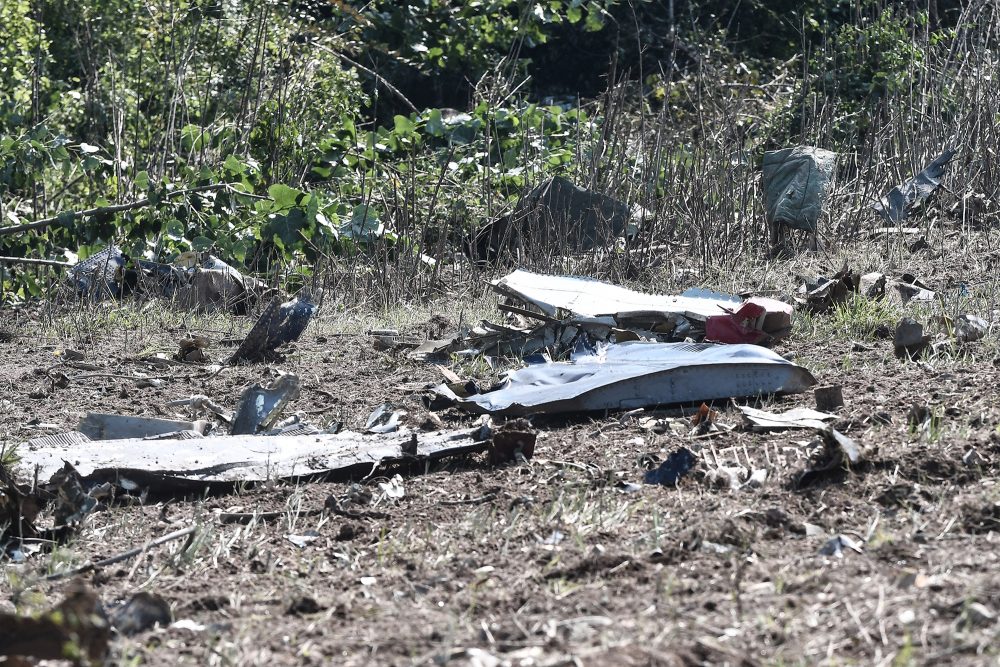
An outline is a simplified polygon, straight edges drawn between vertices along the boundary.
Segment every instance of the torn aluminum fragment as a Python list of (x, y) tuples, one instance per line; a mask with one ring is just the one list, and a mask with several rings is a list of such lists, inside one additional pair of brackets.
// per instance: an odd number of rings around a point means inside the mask
[(734, 312), (728, 314), (709, 317), (706, 321), (706, 341), (732, 344), (739, 343), (757, 344), (771, 338), (782, 337), (791, 332), (793, 307), (788, 304), (772, 299), (756, 297), (748, 300)]
[(799, 428), (823, 430), (827, 425), (827, 421), (836, 419), (836, 415), (817, 411), (807, 408), (797, 408), (781, 413), (774, 413), (749, 407), (741, 406), (740, 410), (746, 419), (753, 424), (755, 431), (778, 430), (793, 428)]
[(366, 423), (365, 430), (371, 433), (389, 433), (400, 429), (401, 421), (408, 413), (403, 410), (398, 410), (392, 403), (383, 403), (376, 408), (370, 415)]
[[(521, 301), (538, 309), (547, 316), (554, 317), (562, 310), (580, 318), (592, 318), (594, 324), (610, 325), (609, 316), (621, 329), (647, 329), (657, 333), (674, 333), (675, 337), (690, 327), (687, 320), (703, 323), (712, 318), (723, 318), (714, 322), (721, 343), (756, 342), (786, 335), (791, 329), (792, 306), (772, 299), (755, 298), (745, 302), (737, 297), (701, 288), (692, 288), (679, 295), (647, 294), (587, 277), (571, 276), (548, 276), (521, 270), (517, 270), (491, 283), (498, 293)], [(760, 330), (748, 333), (747, 328)]]
[(405, 495), (405, 490), (402, 477), (398, 473), (389, 480), (385, 482), (379, 482), (379, 487), (388, 499), (393, 500), (401, 500)]
[(859, 553), (863, 553), (862, 543), (861, 543), (846, 535), (839, 534), (828, 540), (821, 548), (819, 552), (822, 555), (833, 556), (838, 558), (842, 558), (844, 549), (849, 549)]
[(612, 316), (638, 312), (690, 314), (699, 319), (721, 314), (740, 306), (742, 302), (739, 298), (699, 289), (690, 290), (679, 296), (647, 294), (587, 277), (573, 276), (548, 276), (517, 269), (511, 274), (492, 282), (494, 289), (501, 294), (513, 297), (538, 308), (545, 314), (554, 317), (560, 309), (578, 316), (589, 317)]
[[(331, 473), (372, 473), (373, 467), (414, 460), (431, 460), (487, 450), (492, 433), (488, 427), (481, 426), (474, 429), (425, 433), (403, 429), (393, 434), (366, 434), (344, 431), (339, 433), (296, 436), (243, 435), (235, 436), (211, 436), (195, 440), (179, 440), (166, 447), (154, 447), (148, 440), (130, 439), (85, 443), (68, 448), (60, 446), (18, 451), (21, 456), (14, 473), (22, 480), (49, 479), (62, 470), (66, 459), (72, 458), (75, 470), (83, 483), (92, 484), (117, 480), (124, 476), (152, 492), (183, 493), (204, 488), (205, 484), (289, 480)], [(416, 453), (408, 453), (416, 441)]]
[(669, 455), (657, 468), (645, 471), (644, 480), (646, 484), (658, 484), (672, 487), (677, 486), (678, 481), (689, 473), (696, 465), (698, 459), (692, 451), (685, 447), (681, 447)]
[(290, 401), (298, 397), (300, 384), (297, 375), (287, 374), (279, 377), (266, 387), (258, 383), (247, 388), (242, 395), (234, 417), (230, 433), (234, 435), (254, 434), (269, 428), (275, 423), (281, 412)]
[(979, 340), (985, 336), (989, 328), (989, 324), (983, 319), (975, 315), (968, 313), (964, 313), (959, 316), (956, 321), (954, 331), (954, 335), (959, 342), (970, 342)]
[(510, 373), (500, 389), (460, 398), (444, 384), (435, 390), (469, 412), (516, 415), (628, 409), (768, 394), (802, 392), (817, 382), (809, 372), (767, 349), (751, 345), (628, 342), (605, 346), (596, 353), (576, 356), (572, 361), (532, 365)]
[(297, 341), (318, 309), (309, 292), (304, 292), (287, 302), (282, 303), (280, 297), (274, 297), (228, 362), (231, 364), (245, 361), (252, 362), (264, 360), (280, 345)]
[(29, 449), (58, 446), (68, 447), (92, 441), (87, 435), (78, 431), (69, 431), (69, 432), (45, 435), (36, 437), (27, 441), (24, 446)]
[(474, 261), (490, 263), (505, 257), (568, 254), (603, 247), (635, 237), (641, 226), (652, 214), (640, 205), (631, 206), (606, 194), (581, 187), (562, 177), (553, 177), (545, 180), (525, 194), (515, 206), (512, 212), (482, 226), (465, 241), (466, 251)]
[(218, 257), (190, 251), (181, 254), (174, 262), (175, 267), (183, 267), (181, 274), (180, 285), (173, 294), (182, 308), (209, 312), (221, 309), (242, 314), (263, 295), (269, 291), (266, 284), (251, 276), (246, 276)]
[(203, 420), (185, 421), (90, 412), (80, 421), (79, 431), (92, 440), (107, 440), (127, 438), (143, 438), (187, 431), (194, 431), (202, 435), (208, 432), (209, 423)]
[(314, 529), (310, 529), (301, 534), (286, 534), (284, 538), (300, 549), (304, 549), (320, 538), (319, 532)]
[(947, 165), (956, 154), (956, 150), (950, 149), (945, 151), (931, 162), (920, 172), (900, 185), (894, 187), (885, 197), (871, 205), (883, 218), (890, 222), (899, 223), (906, 219), (912, 211), (933, 194), (939, 186)]
[(120, 248), (111, 244), (99, 252), (80, 262), (70, 269), (67, 275), (79, 295), (97, 301), (101, 301), (108, 297), (115, 298), (121, 296), (121, 279), (126, 260)]

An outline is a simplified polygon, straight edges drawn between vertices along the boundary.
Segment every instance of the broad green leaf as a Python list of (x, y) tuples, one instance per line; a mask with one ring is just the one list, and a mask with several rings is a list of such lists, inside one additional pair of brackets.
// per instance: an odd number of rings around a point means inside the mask
[(178, 220), (174, 219), (167, 222), (163, 230), (164, 234), (169, 238), (176, 241), (183, 240), (185, 231), (186, 231), (184, 224)]
[(305, 195), (302, 191), (295, 189), (283, 184), (274, 184), (268, 188), (268, 193), (274, 202), (274, 208), (277, 210), (284, 210), (292, 208), (296, 206), (300, 196)]
[(209, 138), (207, 134), (197, 125), (190, 124), (185, 126), (181, 130), (181, 134), (182, 146), (185, 151), (200, 151), (207, 143)]
[(26, 289), (29, 295), (34, 298), (39, 298), (42, 294), (42, 288), (40, 285), (33, 272), (22, 272), (20, 275)]
[(368, 243), (384, 235), (385, 229), (373, 207), (359, 204), (352, 212), (351, 220), (340, 227), (340, 234), (362, 243)]
[(192, 250), (200, 252), (209, 251), (215, 244), (214, 240), (204, 236), (197, 236), (191, 241)]
[(394, 115), (394, 130), (397, 134), (406, 135), (414, 132), (416, 128), (415, 124), (406, 116), (398, 115)]
[(604, 27), (604, 20), (599, 6), (595, 3), (591, 1), (584, 24), (585, 31), (590, 32), (596, 32), (602, 30)]
[(442, 119), (442, 115), (440, 109), (432, 109), (429, 113), (425, 128), (428, 134), (435, 137), (442, 137), (445, 133), (445, 127)]
[(233, 174), (240, 175), (244, 174), (247, 170), (247, 165), (246, 165), (233, 155), (229, 155), (224, 162), (223, 167), (229, 172)]
[(306, 200), (302, 203), (305, 205), (307, 222), (311, 224), (316, 220), (320, 205), (319, 198), (314, 195), (307, 195)]
[(236, 240), (229, 248), (229, 255), (234, 259), (241, 263), (245, 262), (246, 257), (249, 248), (248, 243), (244, 240)]
[(341, 120), (341, 125), (343, 130), (346, 131), (352, 140), (352, 141), (356, 141), (357, 137), (357, 133), (355, 124), (353, 120), (349, 117), (343, 116)]

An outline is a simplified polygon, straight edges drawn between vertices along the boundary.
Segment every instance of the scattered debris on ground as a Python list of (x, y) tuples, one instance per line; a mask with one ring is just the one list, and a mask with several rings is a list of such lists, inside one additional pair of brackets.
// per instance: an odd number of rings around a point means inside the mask
[(873, 272), (858, 276), (846, 266), (829, 278), (821, 276), (805, 279), (798, 291), (797, 302), (812, 313), (819, 314), (826, 313), (838, 306), (845, 303), (855, 294), (868, 299), (879, 300), (884, 299), (899, 306), (903, 306), (911, 302), (920, 303), (934, 302), (938, 297), (937, 293), (911, 274), (905, 273), (894, 279), (881, 272)]
[(847, 301), (850, 296), (858, 291), (858, 278), (846, 265), (830, 278), (819, 276), (815, 278), (807, 278), (799, 289), (797, 301), (806, 307), (809, 312), (819, 314), (828, 312), (834, 307)]
[[(429, 340), (416, 345), (410, 355), (414, 359), (433, 361), (450, 355), (511, 357), (523, 359), (542, 352), (552, 358), (562, 358), (582, 345), (593, 348), (597, 343), (637, 341), (658, 342), (702, 342), (769, 344), (788, 335), (791, 331), (793, 307), (775, 299), (756, 297), (746, 300), (701, 289), (689, 290), (678, 296), (647, 294), (589, 278), (574, 276), (548, 276), (518, 270), (493, 282), (493, 289), (508, 301), (498, 307), (515, 321), (502, 324), (488, 322), (437, 340)], [(375, 341), (384, 339), (384, 332), (378, 332)]]
[(836, 419), (835, 415), (805, 408), (797, 408), (781, 413), (775, 413), (757, 409), (747, 406), (740, 406), (740, 410), (744, 416), (753, 426), (754, 430), (761, 431), (792, 429), (814, 429), (821, 430), (826, 428), (828, 421)]
[(932, 195), (939, 186), (947, 165), (955, 156), (957, 150), (949, 149), (944, 152), (933, 160), (920, 172), (900, 185), (894, 187), (885, 197), (871, 205), (887, 222), (900, 223), (906, 220), (914, 210)]
[(447, 384), (439, 385), (434, 391), (469, 412), (511, 415), (539, 413), (581, 413), (710, 401), (727, 398), (803, 392), (816, 382), (810, 373), (766, 348), (749, 345), (626, 342), (602, 347), (595, 352), (582, 352), (566, 362), (544, 362), (511, 372), (499, 387), (490, 391), (460, 396)]
[(169, 441), (169, 447), (141, 438), (79, 442), (71, 446), (33, 444), (21, 453), (21, 468), (45, 481), (64, 469), (67, 457), (72, 457), (74, 472), (83, 483), (94, 485), (109, 482), (129, 489), (144, 488), (162, 494), (182, 494), (211, 485), (314, 478), (335, 473), (371, 472), (372, 468), (486, 451), (493, 433), (487, 425), (472, 429), (425, 433), (401, 429), (391, 434), (364, 434), (348, 431), (333, 433), (318, 432), (307, 435), (213, 435)]
[[(354, 402), (351, 416), (313, 423), (312, 416), (329, 411), (300, 409), (313, 391), (330, 397), (337, 379), (292, 366), (311, 344), (302, 334), (317, 312), (317, 297), (304, 290), (290, 300), (273, 295), (247, 336), (218, 339), (185, 328), (170, 332), (167, 352), (144, 351), (133, 360), (145, 370), (119, 376), (159, 396), (181, 368), (194, 386), (156, 400), (151, 413), (119, 414), (92, 411), (63, 431), (35, 423), (15, 451), (19, 461), (0, 480), (0, 521), (4, 554), (10, 563), (30, 567), (41, 555), (82, 535), (106, 512), (147, 505), (151, 498), (209, 497), (294, 482), (311, 499), (292, 512), (281, 504), (214, 506), (207, 519), (222, 528), (274, 523), (282, 555), (330, 553), (333, 560), (345, 558), (335, 545), (369, 539), (370, 529), (394, 530), (393, 517), (419, 506), (421, 513), (448, 506), (531, 507), (546, 484), (579, 473), (581, 488), (660, 505), (664, 496), (763, 499), (788, 491), (817, 506), (794, 517), (745, 502), (723, 528), (666, 537), (647, 560), (609, 558), (610, 569), (652, 567), (692, 558), (727, 558), (766, 545), (748, 525), (759, 522), (769, 539), (802, 541), (798, 553), (826, 566), (879, 558), (878, 509), (866, 534), (825, 513), (827, 499), (867, 479), (888, 464), (878, 446), (880, 427), (911, 434), (925, 444), (938, 437), (942, 413), (962, 415), (960, 403), (940, 405), (956, 393), (943, 391), (896, 415), (891, 398), (857, 383), (847, 373), (811, 372), (799, 364), (804, 351), (786, 343), (798, 307), (820, 318), (879, 301), (882, 333), (838, 341), (838, 350), (869, 355), (882, 350), (893, 364), (930, 374), (937, 353), (973, 348), (990, 335), (991, 320), (975, 315), (971, 302), (948, 312), (937, 305), (960, 284), (911, 265), (904, 271), (855, 273), (846, 263), (830, 277), (797, 278), (778, 299), (691, 289), (675, 295), (645, 293), (582, 276), (547, 276), (518, 269), (492, 282), (501, 317), (469, 327), (461, 317), (441, 318), (405, 330), (375, 329), (352, 339), (362, 354), (359, 365), (396, 359), (409, 366), (396, 387), (379, 387)], [(216, 625), (208, 619), (175, 619), (178, 608), (153, 591), (95, 601), (91, 626), (56, 627), (54, 615), (8, 616), (24, 635), (9, 647), (44, 660), (69, 641), (84, 647), (92, 635), (91, 662), (115, 649), (113, 638), (166, 631), (203, 632)], [(114, 577), (115, 563), (140, 560), (170, 542), (182, 553), (205, 529), (187, 519), (139, 545), (77, 561), (39, 577), (42, 582)], [(66, 392), (107, 366), (89, 363), (96, 353), (59, 346), (55, 364), (39, 371), (46, 392)], [(984, 440), (967, 443), (939, 472), (928, 455), (930, 474), (975, 477), (995, 464), (994, 446)], [(531, 535), (531, 547), (557, 556), (573, 538), (572, 511), (551, 507), (549, 523)], [(303, 593), (278, 601), (283, 614), (302, 619), (337, 608), (329, 598)], [(874, 498), (880, 508), (919, 502), (910, 488), (910, 468), (891, 489)], [(93, 265), (77, 277), (112, 298), (122, 282)], [(427, 480), (465, 466), (470, 473), (460, 492), (429, 489)], [(607, 441), (634, 447), (615, 468), (591, 458)], [(379, 578), (365, 571), (350, 574), (363, 599), (378, 595)], [(226, 269), (191, 264), (218, 291)], [(573, 425), (574, 456), (561, 454), (568, 441), (551, 439), (565, 424)], [(993, 508), (958, 520), (989, 527), (996, 523)], [(343, 489), (315, 498), (315, 488), (332, 480)], [(981, 610), (956, 623), (990, 624)], [(496, 564), (485, 563), (472, 570), (486, 581)], [(32, 629), (44, 628), (48, 643), (30, 641)], [(250, 565), (255, 573), (268, 569), (263, 556)], [(215, 351), (227, 345), (238, 347), (227, 359)], [(695, 504), (692, 513), (710, 512), (707, 505)], [(292, 524), (291, 515), (317, 522)], [(789, 394), (773, 406), (767, 398)]]
[(116, 246), (111, 245), (70, 268), (66, 274), (77, 295), (96, 301), (112, 298), (116, 299), (136, 294), (173, 300), (180, 309), (202, 311), (226, 310), (235, 314), (244, 314), (260, 300), (274, 292), (256, 278), (244, 275), (219, 258), (206, 253), (185, 252), (180, 254), (172, 264), (165, 264), (128, 257)]

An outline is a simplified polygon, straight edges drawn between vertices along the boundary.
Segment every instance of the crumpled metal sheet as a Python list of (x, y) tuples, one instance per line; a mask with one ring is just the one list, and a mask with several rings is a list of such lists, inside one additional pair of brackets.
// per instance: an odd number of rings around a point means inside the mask
[(249, 386), (242, 394), (233, 419), (230, 431), (230, 435), (246, 435), (269, 429), (289, 402), (299, 397), (300, 388), (299, 378), (293, 374), (285, 374), (280, 376), (266, 387), (259, 383)]
[(765, 348), (742, 344), (730, 345), (629, 342), (607, 346), (595, 353), (576, 356), (571, 362), (555, 362), (533, 365), (510, 373), (500, 389), (459, 398), (445, 385), (437, 386), (436, 391), (469, 412), (514, 415), (615, 410), (781, 393), (799, 393), (816, 383), (810, 372)]
[(68, 271), (67, 276), (76, 289), (78, 294), (96, 301), (120, 297), (122, 292), (120, 283), (121, 275), (126, 261), (121, 249), (114, 245), (109, 245), (101, 251), (78, 263)]
[(319, 307), (314, 303), (312, 293), (304, 289), (299, 295), (288, 301), (282, 303), (281, 297), (274, 297), (227, 363), (252, 362), (264, 360), (281, 345), (298, 340)]
[(635, 313), (679, 313), (701, 319), (714, 315), (720, 315), (743, 304), (739, 298), (701, 289), (686, 290), (681, 296), (653, 294), (647, 294), (591, 278), (578, 276), (550, 276), (517, 269), (510, 274), (492, 282), (494, 289), (502, 294), (519, 299), (538, 308), (546, 315), (555, 316), (558, 310), (563, 310), (582, 317), (625, 316)]
[(713, 341), (728, 343), (758, 343), (787, 335), (791, 331), (792, 306), (776, 300), (756, 297), (745, 302), (737, 297), (699, 288), (692, 288), (679, 295), (647, 294), (587, 277), (573, 276), (548, 276), (517, 269), (512, 273), (493, 282), (494, 289), (501, 294), (524, 302), (537, 308), (550, 318), (562, 310), (583, 318), (613, 318), (603, 323), (627, 329), (646, 329), (661, 332), (661, 326), (670, 323), (668, 331), (683, 325), (678, 316), (701, 323), (707, 322), (713, 326)]
[(782, 413), (775, 413), (753, 408), (748, 406), (740, 406), (740, 410), (747, 420), (753, 424), (755, 430), (811, 429), (822, 430), (826, 428), (828, 421), (836, 420), (836, 415), (805, 408), (795, 408)]
[(141, 288), (154, 294), (174, 299), (180, 308), (211, 312), (221, 309), (242, 314), (262, 296), (274, 291), (258, 279), (241, 273), (219, 258), (209, 254), (193, 252), (182, 253), (173, 264), (164, 264), (126, 256), (118, 246), (111, 245), (69, 269), (67, 277), (79, 295), (98, 302), (108, 298), (120, 298)]
[(762, 169), (762, 182), (765, 198), (766, 219), (769, 224), (780, 224), (790, 228), (815, 231), (832, 183), (836, 161), (836, 153), (811, 146), (798, 146), (764, 153)]
[(591, 249), (623, 234), (635, 234), (635, 229), (629, 229), (631, 210), (627, 204), (605, 194), (583, 188), (562, 177), (553, 177), (542, 182), (525, 195), (518, 203), (512, 215), (513, 220), (522, 222), (522, 235), (526, 236), (526, 241), (538, 241), (543, 248), (553, 244), (570, 242), (570, 248)]
[(29, 449), (33, 449), (41, 447), (60, 446), (73, 446), (92, 441), (89, 437), (83, 433), (78, 431), (71, 431), (67, 432), (39, 436), (31, 439), (24, 443), (23, 447)]
[(934, 193), (945, 173), (946, 167), (956, 154), (956, 150), (951, 149), (945, 151), (931, 162), (920, 172), (900, 185), (895, 187), (883, 198), (871, 206), (885, 219), (894, 223), (899, 223), (906, 219), (911, 211)]
[(187, 252), (180, 255), (174, 262), (180, 276), (174, 297), (180, 307), (207, 312), (212, 312), (222, 309), (242, 314), (262, 296), (269, 292), (268, 286), (256, 278), (243, 274), (227, 263), (216, 256), (193, 252)]
[(214, 269), (197, 269), (187, 278), (188, 282), (176, 290), (175, 297), (179, 306), (185, 309), (212, 312), (219, 309), (228, 310), (243, 306), (251, 299), (244, 281), (235, 277), (227, 271)]
[(376, 465), (426, 458), (433, 459), (486, 449), (491, 434), (488, 428), (481, 428), (431, 433), (402, 430), (389, 434), (362, 434), (354, 432), (290, 436), (245, 435), (241, 436), (211, 436), (199, 439), (179, 440), (152, 446), (149, 440), (133, 439), (97, 441), (69, 446), (40, 447), (20, 452), (17, 474), (26, 482), (36, 477), (47, 480), (62, 469), (65, 461), (71, 461), (82, 481), (89, 483), (126, 479), (157, 492), (198, 488), (206, 483), (258, 482), (298, 478), (337, 472), (369, 471)]
[(79, 431), (90, 440), (105, 440), (127, 438), (145, 438), (186, 431), (195, 431), (202, 435), (208, 431), (209, 423), (202, 420), (188, 421), (88, 412), (79, 425)]

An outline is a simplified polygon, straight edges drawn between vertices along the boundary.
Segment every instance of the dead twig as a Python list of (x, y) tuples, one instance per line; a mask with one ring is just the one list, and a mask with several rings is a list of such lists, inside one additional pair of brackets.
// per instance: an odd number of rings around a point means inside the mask
[(74, 576), (136, 557), (155, 547), (174, 540), (191, 535), (197, 530), (196, 525), (172, 532), (150, 541), (141, 546), (108, 558), (99, 561), (86, 563), (70, 570), (49, 575), (43, 578), (44, 581), (54, 581)]
[(480, 496), (466, 499), (448, 500), (441, 501), (437, 504), (445, 506), (470, 505), (477, 505), (486, 503), (495, 500), (499, 495), (501, 489), (497, 487)]
[(396, 87), (383, 77), (374, 71), (362, 65), (344, 54), (317, 43), (316, 45), (319, 49), (337, 57), (346, 63), (371, 76), (379, 83), (392, 93), (411, 109), (415, 113), (419, 113), (417, 107)]
[(375, 511), (357, 512), (353, 512), (342, 508), (340, 501), (336, 496), (330, 495), (325, 502), (325, 509), (331, 513), (340, 516), (353, 519), (363, 519), (368, 518), (387, 519), (391, 516), (387, 513)]
[[(149, 196), (138, 200), (121, 204), (99, 207), (78, 211), (65, 212), (59, 215), (19, 225), (0, 227), (0, 236), (14, 234), (26, 231), (43, 228), (56, 224), (68, 224), (78, 218), (115, 213), (148, 206), (153, 203)], [(225, 183), (219, 183), (166, 192), (163, 196), (166, 200), (186, 195), (223, 189), (231, 189), (233, 184)]]
[[(320, 516), (327, 513), (354, 519), (372, 518), (377, 519), (386, 519), (391, 516), (386, 513), (376, 511), (356, 512), (343, 509), (339, 499), (331, 495), (327, 499), (323, 508), (296, 511), (297, 516), (305, 517)], [(267, 512), (242, 512), (222, 513), (217, 515), (221, 523), (229, 524), (233, 523), (246, 524), (255, 520), (270, 521), (281, 520), (288, 515), (288, 511), (269, 511)]]
[[(279, 520), (284, 518), (288, 515), (288, 511), (270, 511), (266, 512), (242, 512), (222, 513), (217, 516), (222, 524), (238, 524), (245, 525), (255, 520), (270, 521)], [(299, 510), (296, 515), (300, 517), (309, 517), (321, 515), (325, 513), (326, 509)]]
[(20, 264), (40, 266), (46, 266), (69, 267), (74, 265), (69, 262), (54, 260), (27, 258), (9, 257), (0, 257), (0, 264)]

